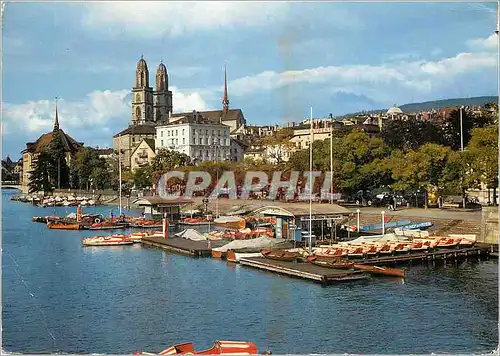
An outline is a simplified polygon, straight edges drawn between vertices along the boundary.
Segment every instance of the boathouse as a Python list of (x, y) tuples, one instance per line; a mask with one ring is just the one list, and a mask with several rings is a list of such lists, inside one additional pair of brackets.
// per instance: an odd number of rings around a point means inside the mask
[[(298, 206), (289, 206), (285, 207), (277, 206), (264, 206), (253, 211), (251, 215), (260, 215), (268, 217), (272, 217), (276, 218), (275, 231), (276, 238), (293, 239), (297, 241), (302, 241), (304, 236), (303, 232), (309, 231), (309, 209)], [(326, 222), (330, 228), (333, 227), (352, 213), (349, 209), (343, 207), (335, 204), (314, 206), (311, 210), (312, 218), (312, 228), (324, 235), (324, 226)]]
[(161, 219), (166, 213), (168, 221), (178, 221), (180, 217), (181, 208), (193, 202), (192, 200), (183, 198), (175, 199), (167, 199), (157, 196), (153, 196), (151, 197), (144, 197), (134, 201), (133, 204), (139, 207), (143, 207), (145, 216), (149, 218), (156, 219)]

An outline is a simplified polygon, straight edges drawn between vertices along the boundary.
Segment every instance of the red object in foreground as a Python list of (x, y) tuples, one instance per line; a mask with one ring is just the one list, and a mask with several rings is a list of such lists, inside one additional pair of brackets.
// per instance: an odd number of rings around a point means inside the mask
[[(179, 355), (192, 354), (215, 355), (223, 354), (228, 355), (257, 355), (258, 351), (257, 347), (253, 342), (230, 341), (216, 341), (214, 345), (209, 349), (200, 352), (195, 351), (192, 343), (187, 343), (175, 345), (160, 352), (159, 355)], [(133, 355), (153, 355), (153, 353), (141, 352), (137, 352)]]

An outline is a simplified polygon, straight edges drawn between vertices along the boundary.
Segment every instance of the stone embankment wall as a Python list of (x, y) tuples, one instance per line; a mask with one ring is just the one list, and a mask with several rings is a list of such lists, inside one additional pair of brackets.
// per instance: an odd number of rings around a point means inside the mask
[(498, 244), (499, 233), (498, 224), (498, 207), (483, 207), (482, 211), (481, 234), (477, 242), (481, 242), (491, 244)]

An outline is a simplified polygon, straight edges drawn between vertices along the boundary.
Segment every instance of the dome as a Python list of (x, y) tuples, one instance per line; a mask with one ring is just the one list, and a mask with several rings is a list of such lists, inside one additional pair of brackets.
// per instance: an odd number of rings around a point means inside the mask
[(160, 63), (158, 67), (158, 70), (156, 71), (160, 72), (164, 72), (166, 73), (167, 71), (166, 66), (162, 63)]
[(137, 68), (138, 70), (142, 69), (146, 69), (147, 71), (147, 64), (145, 60), (144, 60), (142, 56), (141, 55), (141, 59), (140, 59), (137, 64)]
[(400, 108), (395, 105), (393, 106), (395, 107), (391, 107), (387, 112), (387, 114), (403, 114), (403, 112)]

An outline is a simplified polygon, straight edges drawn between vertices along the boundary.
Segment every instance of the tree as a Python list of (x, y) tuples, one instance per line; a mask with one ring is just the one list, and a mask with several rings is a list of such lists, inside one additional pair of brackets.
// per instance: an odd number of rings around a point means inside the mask
[(442, 144), (450, 147), (454, 150), (459, 150), (461, 147), (461, 133), (463, 133), (463, 143), (464, 147), (468, 145), (472, 135), (472, 130), (475, 128), (481, 128), (491, 124), (494, 117), (488, 115), (482, 116), (473, 116), (468, 110), (462, 109), (462, 130), (461, 132), (460, 119), (460, 109), (456, 109), (451, 112), (448, 118), (443, 121), (441, 128)]
[[(112, 179), (115, 174), (115, 171), (111, 171), (107, 176), (104, 172), (104, 170), (108, 171), (109, 166), (105, 159), (99, 157), (98, 152), (92, 148), (86, 147), (76, 153), (71, 168), (71, 180), (74, 185), (75, 182), (80, 189), (90, 189), (90, 185), (94, 170), (99, 169), (95, 173), (101, 187), (107, 187), (112, 185)], [(118, 178), (118, 173), (116, 170), (116, 178)], [(105, 182), (100, 179), (107, 179)]]
[(381, 136), (386, 143), (393, 149), (401, 149), (405, 151), (419, 149), (417, 148), (426, 143), (440, 143), (441, 137), (440, 139), (439, 129), (433, 123), (413, 118), (406, 120), (392, 120), (383, 126), (381, 133)]
[(135, 169), (133, 173), (133, 181), (136, 188), (141, 189), (148, 187), (150, 187), (152, 183), (151, 168), (149, 165), (148, 166)]
[[(440, 190), (442, 181), (441, 179), (445, 165), (451, 152), (451, 148), (442, 146), (435, 144), (429, 143), (422, 146), (417, 151), (411, 150), (406, 153), (399, 151), (393, 152), (390, 159), (389, 164), (394, 182), (392, 186), (394, 190), (401, 191), (423, 189), (428, 193), (435, 193)], [(425, 204), (427, 207), (427, 198)]]
[(159, 172), (163, 173), (179, 167), (190, 165), (192, 164), (191, 159), (188, 155), (174, 151), (169, 150), (165, 149), (160, 149), (156, 155), (151, 162), (151, 166), (154, 172)]
[(471, 138), (467, 150), (470, 156), (471, 166), (470, 175), (472, 180), (486, 184), (488, 189), (493, 189), (493, 193), (494, 199), (493, 203), (496, 204), (496, 192), (498, 185), (498, 125), (492, 125), (482, 128), (476, 128), (471, 131)]
[(105, 189), (108, 185), (109, 187), (110, 177), (110, 172), (105, 168), (97, 166), (92, 169), (91, 176), (90, 175), (91, 186), (96, 188), (97, 189)]
[(49, 193), (54, 191), (54, 186), (51, 181), (50, 172), (53, 171), (53, 163), (52, 156), (46, 151), (42, 151), (38, 156), (34, 165), (34, 168), (31, 172), (30, 181), (28, 185), (29, 189), (29, 193), (40, 192)]

